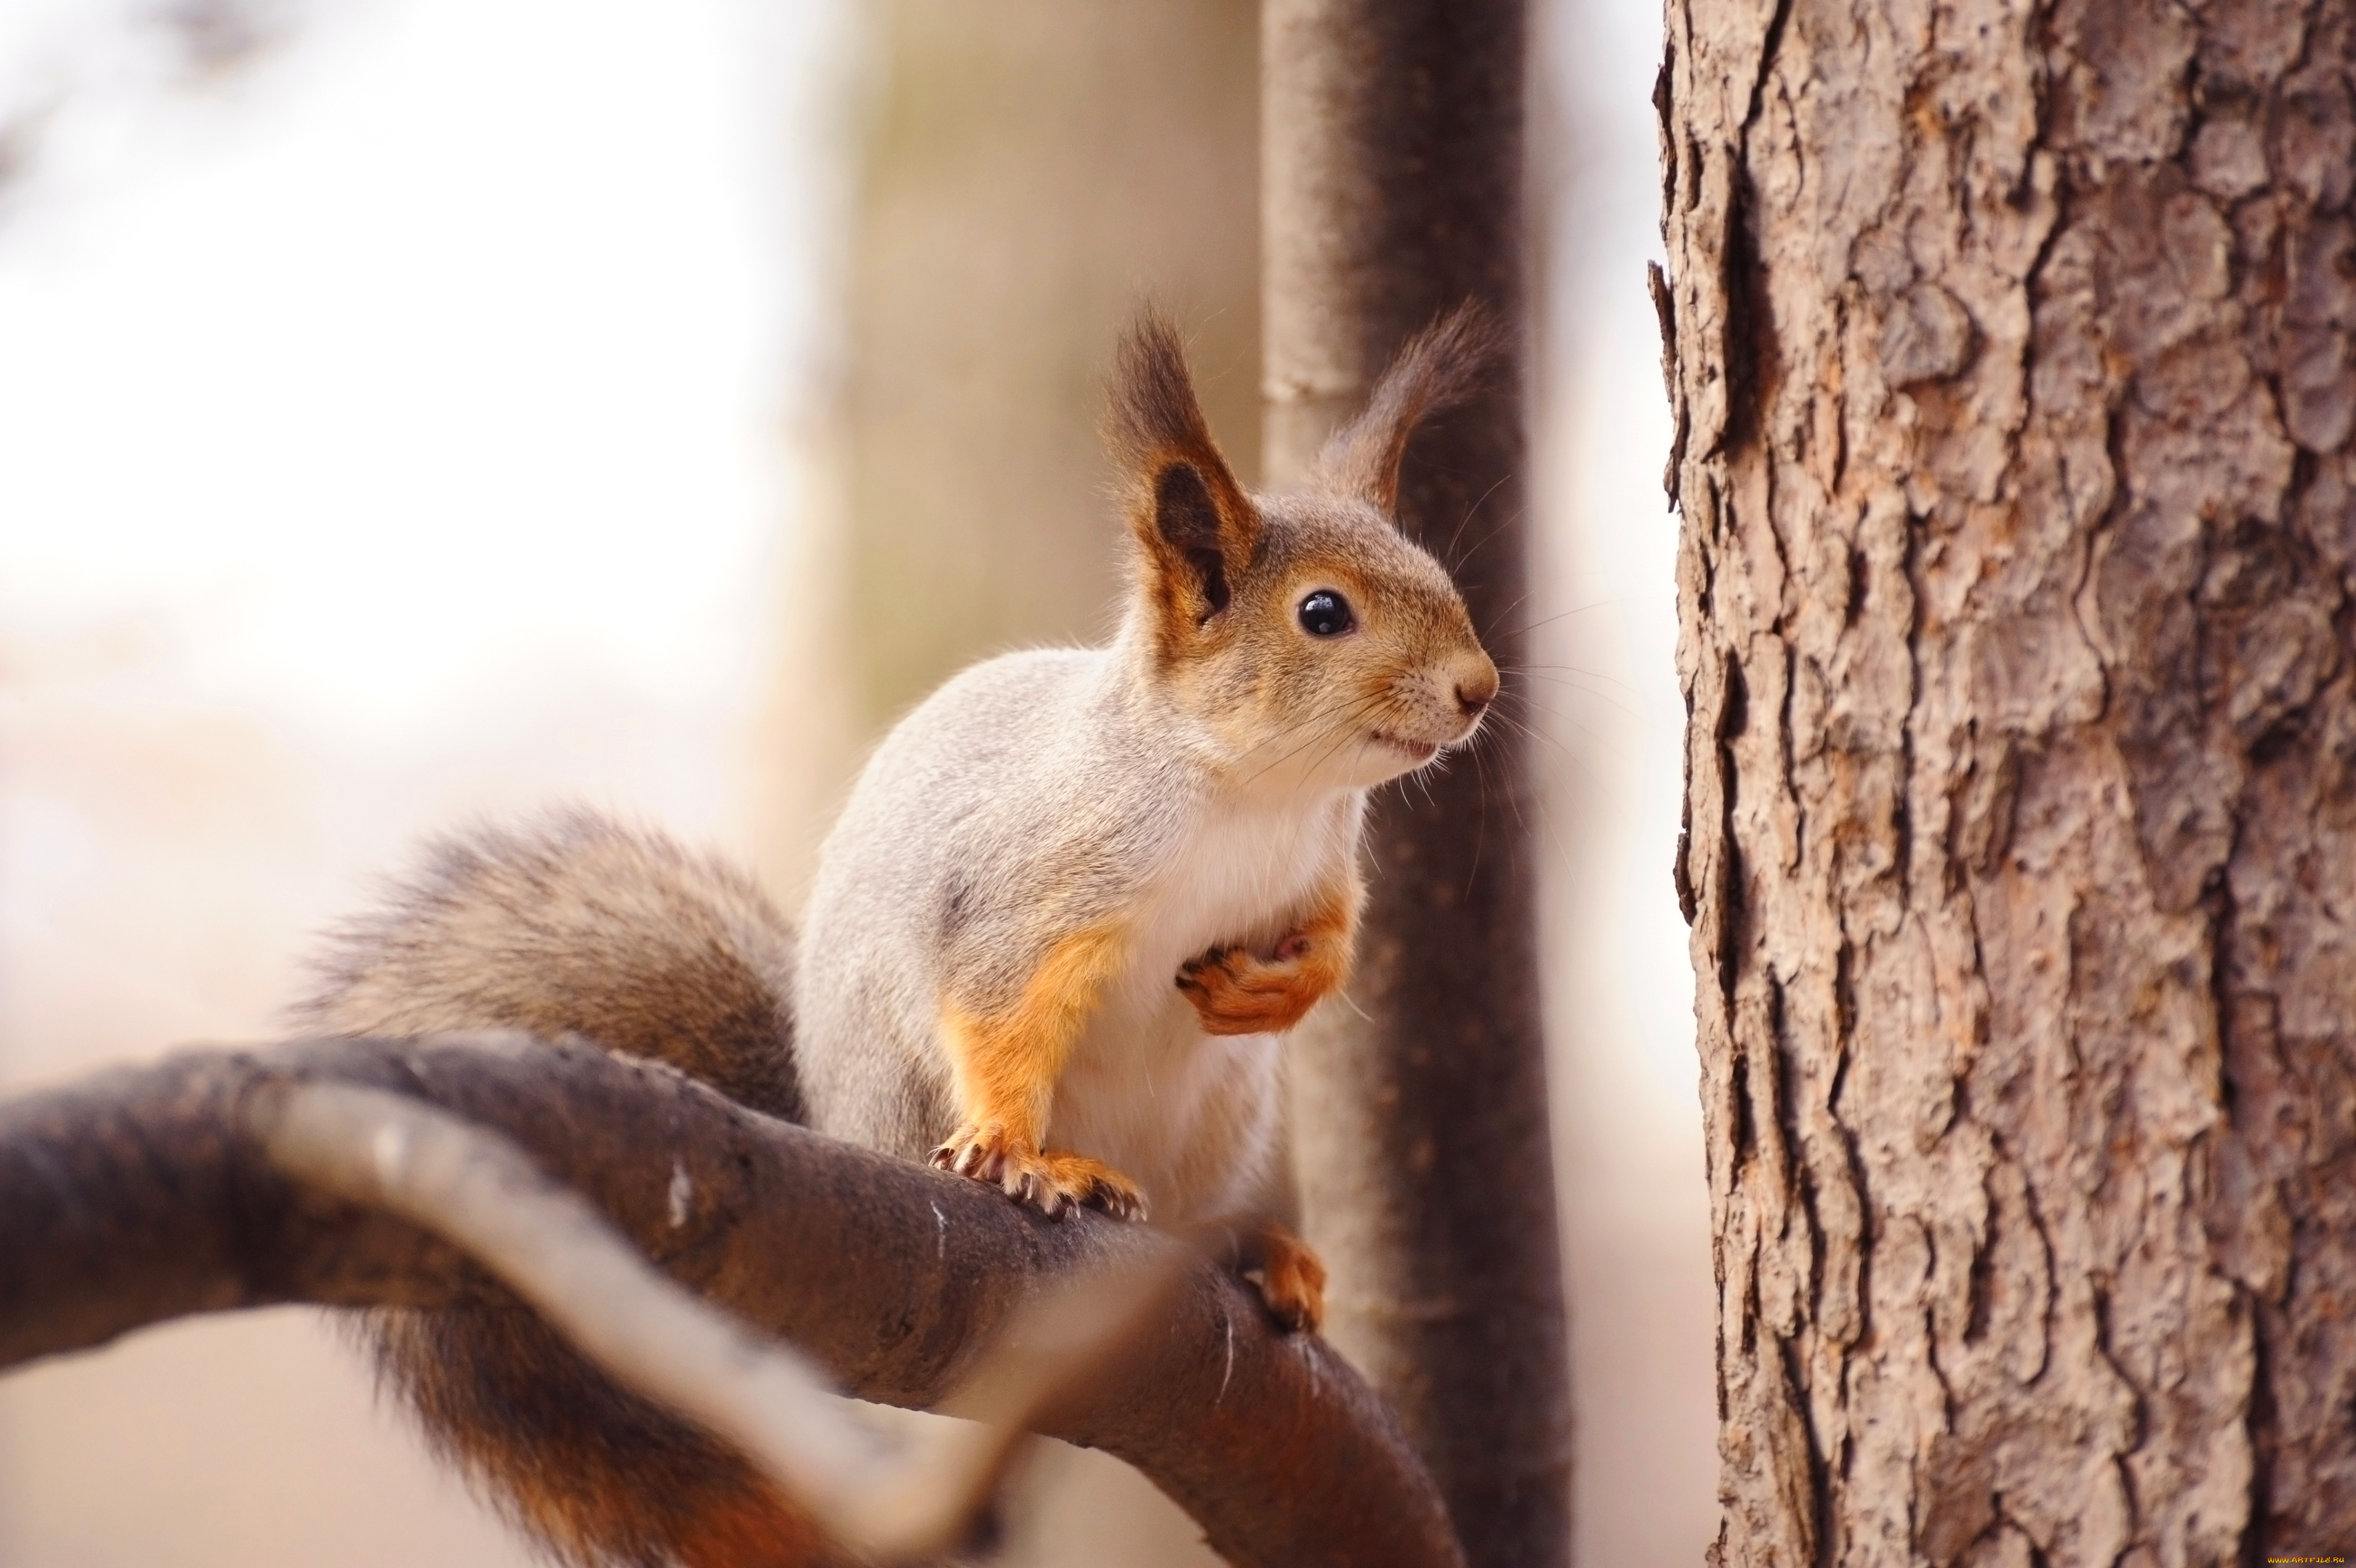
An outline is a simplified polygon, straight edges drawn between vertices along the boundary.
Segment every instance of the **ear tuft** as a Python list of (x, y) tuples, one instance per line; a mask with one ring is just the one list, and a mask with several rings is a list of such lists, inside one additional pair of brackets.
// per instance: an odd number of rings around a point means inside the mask
[(1408, 340), (1386, 371), (1359, 416), (1330, 439), (1312, 470), (1321, 488), (1369, 500), (1387, 515), (1396, 512), (1400, 464), (1411, 433), (1427, 415), (1468, 399), (1504, 356), (1510, 339), (1493, 312), (1478, 300), (1468, 300)]
[(1151, 467), (1156, 456), (1202, 448), (1216, 451), (1195, 394), (1179, 336), (1173, 323), (1150, 305), (1142, 306), (1117, 349), (1107, 437), (1116, 458), (1133, 473)]
[(1200, 408), (1177, 331), (1166, 317), (1150, 306), (1141, 309), (1118, 349), (1107, 426), (1108, 444), (1121, 469), (1132, 529), (1143, 551), (1147, 576), (1166, 610), (1171, 638), (1180, 637), (1180, 624), (1197, 627), (1227, 607), (1231, 575), (1249, 564), (1258, 538), (1258, 516), (1217, 447)]

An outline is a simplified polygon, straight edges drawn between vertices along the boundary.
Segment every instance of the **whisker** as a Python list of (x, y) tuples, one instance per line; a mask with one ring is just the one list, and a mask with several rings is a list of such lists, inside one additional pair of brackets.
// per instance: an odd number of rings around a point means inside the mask
[(1533, 591), (1527, 587), (1506, 605), (1494, 610), (1491, 615), (1489, 627), (1483, 628), (1481, 635), (1484, 645), (1494, 640), (1499, 637), (1511, 637), (1519, 636), (1517, 632), (1496, 633), (1494, 628), (1496, 623), (1528, 601)]
[[(1519, 685), (1501, 691), (1497, 702), (1515, 702), (1532, 711), (1539, 713), (1585, 733), (1591, 733), (1587, 725), (1572, 716), (1540, 701), (1532, 689)], [(1571, 687), (1581, 694), (1593, 696), (1633, 717), (1642, 718), (1641, 711), (1622, 708), (1603, 694), (1590, 692), (1584, 688)]]
[(1561, 740), (1529, 724), (1508, 714), (1498, 713), (1496, 716), (1500, 724), (1510, 727), (1515, 734), (1553, 748), (1559, 753), (1561, 761), (1590, 784), (1596, 782), (1597, 777), (1589, 759), (1566, 745)]
[[(1379, 695), (1361, 697), (1354, 706), (1334, 717), (1331, 725), (1313, 734), (1300, 746), (1278, 757), (1249, 776), (1244, 782), (1248, 784), (1301, 753), (1325, 737), (1328, 733), (1351, 726), (1358, 716), (1371, 710), (1383, 700)], [(1320, 764), (1326, 758), (1320, 757)], [(1314, 721), (1303, 721), (1304, 725)]]
[[(1506, 790), (1506, 798), (1517, 826), (1524, 837), (1536, 842), (1542, 840), (1541, 853), (1550, 848), (1562, 875), (1573, 874), (1574, 864), (1549, 812), (1545, 804), (1546, 797), (1534, 779), (1529, 779), (1531, 804), (1526, 810), (1523, 803), (1521, 791)], [(1532, 811), (1535, 815), (1536, 830), (1532, 825)], [(1479, 847), (1476, 843), (1476, 872)], [(1481, 764), (1475, 751), (1476, 767)]]
[[(1493, 482), (1472, 504), (1460, 520), (1451, 534), (1447, 549), (1441, 553), (1452, 575), (1462, 558), (1456, 553), (1456, 547), (1464, 529), (1488, 499), (1513, 477), (1513, 471), (1509, 470)], [(1494, 537), (1495, 531), (1492, 531), (1490, 537)], [(1509, 518), (1505, 521), (1509, 522), (1514, 520)], [(1518, 511), (1514, 515), (1520, 516)]]
[(1514, 629), (1502, 635), (1509, 637), (1519, 637), (1571, 616), (1582, 614), (1617, 602), (1620, 596), (1608, 596), (1594, 599)]
[(1633, 694), (1639, 694), (1639, 689), (1632, 683), (1583, 666), (1558, 663), (1546, 663), (1523, 661), (1500, 667), (1506, 670), (1537, 671), (1548, 671), (1581, 674), (1619, 686)]
[[(1323, 755), (1320, 756), (1308, 771), (1312, 772), (1321, 767), (1341, 749), (1342, 746), (1347, 742), (1349, 736), (1345, 736), (1337, 741)], [(1359, 747), (1361, 752), (1372, 743), (1371, 737), (1360, 734), (1357, 738)]]
[[(1500, 723), (1514, 725), (1517, 732), (1562, 750), (1567, 757), (1578, 757), (1560, 739), (1527, 721), (1500, 709), (1495, 712)], [(1549, 708), (1531, 703), (1526, 695), (1520, 699), (1536, 711), (1569, 726), (1587, 739), (1601, 744), (1601, 739), (1590, 727)]]
[[(1239, 761), (1266, 746), (1276, 744), (1312, 725), (1321, 725), (1337, 717), (1338, 710), (1330, 709), (1313, 713), (1283, 726), (1272, 735), (1255, 744), (1238, 757)], [(1358, 701), (1363, 705), (1377, 699), (1362, 696)], [(1346, 719), (1349, 714), (1340, 714), (1341, 719)]]
[[(1296, 795), (1305, 787), (1320, 768), (1347, 742), (1356, 726), (1353, 724), (1338, 736), (1331, 747), (1302, 771), (1302, 777), (1295, 781), (1294, 791)], [(1362, 749), (1368, 742), (1368, 737), (1359, 734), (1358, 738)], [(1379, 699), (1368, 698), (1362, 706), (1371, 707)]]
[[(1567, 676), (1528, 671), (1516, 671), (1530, 680), (1543, 682), (1594, 697), (1629, 718), (1641, 719), (1644, 716), (1642, 709), (1615, 700), (1611, 694), (1580, 683)], [(1605, 680), (1610, 678), (1591, 675), (1590, 679)], [(1624, 682), (1612, 682), (1628, 690)], [(1590, 674), (1584, 671), (1577, 671), (1581, 674)]]
[[(1568, 876), (1575, 875), (1575, 865), (1567, 845), (1558, 831), (1552, 813), (1546, 807), (1544, 794), (1533, 791), (1533, 803), (1539, 834), (1551, 849), (1561, 875)], [(1528, 819), (1524, 815), (1518, 796), (1508, 793), (1518, 822), (1526, 836), (1531, 833)]]
[[(1504, 531), (1527, 515), (1526, 506), (1516, 509), (1466, 550), (1462, 557), (1451, 564), (1451, 575), (1455, 565), (1464, 559), (1468, 559)], [(1488, 492), (1484, 492), (1482, 500), (1485, 501), (1488, 495), (1494, 493), (1498, 485), (1493, 485)], [(1460, 535), (1464, 524), (1460, 522), (1458, 532)], [(1474, 510), (1477, 510), (1480, 503), (1476, 501)], [(1469, 522), (1471, 514), (1469, 512), (1465, 521)], [(1497, 484), (1505, 482), (1501, 478)]]
[(1329, 715), (1325, 713), (1313, 713), (1281, 727), (1273, 734), (1256, 743), (1239, 755), (1237, 760), (1241, 761), (1265, 746), (1275, 744), (1312, 725), (1321, 723)]
[[(1476, 882), (1485, 843), (1485, 829), (1488, 811), (1485, 808), (1488, 787), (1487, 775), (1476, 746), (1471, 748), (1480, 789), (1482, 809), (1475, 811), (1476, 831), (1475, 852), (1468, 875), (1462, 898), (1469, 905)], [(1516, 808), (1517, 822), (1526, 833), (1527, 826), (1518, 823), (1518, 808)]]

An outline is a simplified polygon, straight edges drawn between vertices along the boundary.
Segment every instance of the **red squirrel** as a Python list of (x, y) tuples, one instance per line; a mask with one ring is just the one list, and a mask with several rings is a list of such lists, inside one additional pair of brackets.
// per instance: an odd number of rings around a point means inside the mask
[[(1239, 485), (1205, 425), (1175, 331), (1149, 312), (1120, 344), (1108, 420), (1132, 565), (1120, 628), (1107, 646), (1012, 653), (967, 669), (901, 721), (872, 756), (824, 847), (799, 940), (747, 877), (659, 838), (579, 812), (445, 842), (381, 912), (343, 930), (302, 1021), (321, 1029), (377, 1035), (498, 1027), (583, 1035), (617, 1051), (665, 1060), (757, 1110), (986, 1183), (1052, 1217), (1087, 1207), (1122, 1219), (1225, 1229), (1278, 1322), (1312, 1331), (1322, 1317), (1324, 1272), (1311, 1250), (1259, 1209), (1282, 1123), (1280, 1037), (1346, 979), (1364, 889), (1357, 844), (1366, 791), (1470, 740), (1499, 684), (1449, 575), (1394, 524), (1399, 461), (1417, 421), (1468, 388), (1492, 349), (1481, 319), (1460, 312), (1408, 344), (1299, 493), (1255, 497)], [(723, 1444), (613, 1384), (527, 1312), (485, 1309), (371, 1314), (379, 1363), (438, 1447), (563, 1562), (738, 1568), (817, 1561), (824, 1551), (797, 1513)]]

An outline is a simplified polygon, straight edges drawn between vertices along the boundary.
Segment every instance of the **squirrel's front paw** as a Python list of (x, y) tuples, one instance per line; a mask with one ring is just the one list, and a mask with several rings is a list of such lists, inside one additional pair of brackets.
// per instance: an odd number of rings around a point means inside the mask
[(1007, 1196), (1055, 1218), (1072, 1207), (1094, 1207), (1119, 1219), (1143, 1220), (1147, 1214), (1143, 1195), (1132, 1181), (1103, 1163), (1083, 1155), (1041, 1151), (1010, 1135), (1000, 1125), (967, 1123), (930, 1155), (931, 1165), (1001, 1188)]
[(1282, 1032), (1294, 1026), (1337, 983), (1338, 969), (1318, 943), (1305, 934), (1294, 933), (1278, 945), (1273, 959), (1263, 959), (1239, 947), (1215, 948), (1181, 965), (1175, 983), (1194, 1007), (1205, 1034), (1228, 1035)]

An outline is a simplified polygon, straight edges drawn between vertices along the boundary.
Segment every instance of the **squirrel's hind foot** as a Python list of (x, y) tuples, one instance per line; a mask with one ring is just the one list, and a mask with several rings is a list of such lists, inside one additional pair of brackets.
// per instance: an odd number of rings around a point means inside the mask
[(1007, 1196), (1054, 1219), (1079, 1206), (1098, 1208), (1118, 1219), (1141, 1221), (1147, 1218), (1145, 1198), (1134, 1182), (1101, 1161), (1077, 1154), (1041, 1151), (1008, 1136), (1002, 1128), (968, 1123), (931, 1154), (932, 1165), (1001, 1188)]
[(1235, 1265), (1239, 1274), (1256, 1287), (1271, 1316), (1288, 1332), (1316, 1332), (1323, 1325), (1327, 1273), (1316, 1253), (1287, 1229), (1270, 1222), (1260, 1225), (1237, 1238)]

